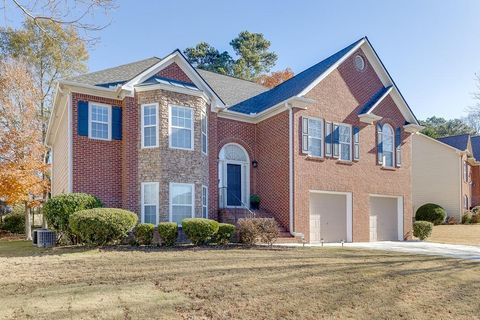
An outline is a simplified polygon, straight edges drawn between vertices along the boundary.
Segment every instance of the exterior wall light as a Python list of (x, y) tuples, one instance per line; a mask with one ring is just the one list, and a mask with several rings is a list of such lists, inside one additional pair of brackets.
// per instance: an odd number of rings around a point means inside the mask
[(258, 166), (258, 162), (255, 160), (252, 161), (252, 166), (255, 168), (259, 167)]

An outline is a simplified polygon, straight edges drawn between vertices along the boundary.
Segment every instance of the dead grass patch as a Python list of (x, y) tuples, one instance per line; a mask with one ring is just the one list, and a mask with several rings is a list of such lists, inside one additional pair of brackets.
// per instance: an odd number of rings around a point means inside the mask
[[(35, 249), (27, 242), (11, 242), (6, 244), (0, 241), (0, 319), (135, 319), (139, 318), (160, 319), (403, 319), (429, 319), (438, 318), (473, 319), (478, 318), (480, 307), (480, 263), (436, 257), (341, 248), (291, 248), (279, 250), (233, 248), (229, 250), (212, 250), (208, 248), (175, 250), (107, 250), (70, 248), (50, 250)], [(17, 248), (13, 256), (6, 248), (12, 245)], [(26, 254), (17, 254), (24, 249)]]
[(442, 225), (434, 226), (431, 237), (426, 240), (432, 242), (445, 243), (456, 244), (473, 245), (480, 246), (480, 223), (475, 225)]

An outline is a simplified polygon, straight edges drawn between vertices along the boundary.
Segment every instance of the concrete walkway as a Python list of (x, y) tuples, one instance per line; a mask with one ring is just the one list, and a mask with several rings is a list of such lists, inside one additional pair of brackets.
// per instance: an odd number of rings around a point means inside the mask
[[(480, 246), (473, 246), (449, 244), (445, 244), (416, 241), (380, 241), (378, 242), (367, 242), (347, 243), (343, 244), (345, 248), (357, 248), (377, 250), (392, 251), (416, 254), (432, 255), (456, 258), (461, 259), (475, 260), (480, 262)], [(340, 247), (341, 243), (325, 243), (324, 247)], [(280, 246), (302, 246), (302, 244), (277, 244)], [(306, 244), (305, 247), (320, 247), (322, 244)]]

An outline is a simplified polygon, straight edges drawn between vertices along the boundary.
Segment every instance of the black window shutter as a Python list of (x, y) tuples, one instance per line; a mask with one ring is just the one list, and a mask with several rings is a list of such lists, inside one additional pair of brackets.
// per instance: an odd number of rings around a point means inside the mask
[(359, 128), (357, 127), (353, 127), (353, 158), (354, 160), (358, 160), (360, 159), (359, 148)]
[(377, 124), (377, 160), (378, 164), (383, 164), (383, 151), (382, 134), (382, 128), (381, 124)]
[(401, 166), (401, 157), (402, 159), (401, 152), (401, 136), (402, 134), (401, 129), (402, 128), (398, 127), (395, 132), (395, 138), (396, 154), (396, 158), (395, 156), (396, 162), (396, 166), (399, 167)]

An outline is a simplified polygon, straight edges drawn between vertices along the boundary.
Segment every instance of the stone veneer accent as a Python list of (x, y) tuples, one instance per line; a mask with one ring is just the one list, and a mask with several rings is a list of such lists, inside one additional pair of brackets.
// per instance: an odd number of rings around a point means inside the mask
[[(169, 186), (171, 182), (195, 184), (195, 217), (201, 217), (202, 185), (209, 186), (209, 175), (208, 156), (201, 152), (201, 112), (205, 111), (208, 115), (210, 107), (203, 98), (195, 96), (161, 90), (150, 91), (137, 93), (138, 112), (138, 119), (141, 119), (141, 104), (158, 103), (159, 107), (159, 148), (141, 149), (141, 128), (138, 132), (138, 186), (143, 182), (159, 182), (159, 209), (160, 221), (169, 221)], [(189, 107), (193, 108), (194, 122), (194, 150), (183, 150), (170, 148), (168, 131), (169, 121), (169, 105), (176, 105)]]

